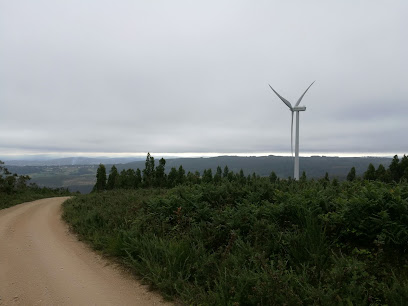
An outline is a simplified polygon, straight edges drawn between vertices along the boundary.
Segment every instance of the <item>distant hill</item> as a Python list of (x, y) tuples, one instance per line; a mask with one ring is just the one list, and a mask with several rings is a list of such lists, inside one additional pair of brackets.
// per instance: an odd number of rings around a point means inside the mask
[[(293, 177), (293, 157), (276, 156), (272, 156), (250, 157), (226, 156), (207, 158), (186, 158), (170, 159), (166, 160), (166, 172), (168, 173), (172, 167), (178, 168), (181, 164), (186, 171), (194, 172), (198, 171), (202, 174), (204, 169), (211, 168), (214, 172), (219, 165), (222, 169), (227, 165), (230, 171), (239, 172), (241, 168), (246, 175), (255, 173), (261, 176), (267, 176), (273, 171), (281, 178)], [(327, 171), (331, 177), (337, 177), (340, 179), (345, 179), (348, 173), (354, 165), (357, 175), (362, 175), (367, 169), (370, 162), (377, 168), (381, 163), (387, 168), (392, 159), (381, 157), (335, 157), (313, 156), (311, 157), (300, 157), (300, 172), (305, 171), (308, 178), (316, 178), (323, 177)], [(123, 169), (135, 168), (144, 169), (144, 161), (138, 161), (121, 165), (116, 165), (119, 171)]]

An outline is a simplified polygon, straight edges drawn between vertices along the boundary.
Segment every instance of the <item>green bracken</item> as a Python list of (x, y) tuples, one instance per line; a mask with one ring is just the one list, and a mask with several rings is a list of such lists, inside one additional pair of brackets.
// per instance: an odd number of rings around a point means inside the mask
[(342, 182), (326, 180), (279, 180), (254, 176), (250, 181), (229, 181), (225, 176), (217, 183), (188, 184), (169, 189), (113, 190), (76, 197), (64, 203), (63, 217), (80, 236), (95, 248), (110, 256), (115, 256), (164, 294), (184, 304), (219, 305), (405, 305), (408, 300), (408, 183), (403, 180), (398, 183), (356, 180)]

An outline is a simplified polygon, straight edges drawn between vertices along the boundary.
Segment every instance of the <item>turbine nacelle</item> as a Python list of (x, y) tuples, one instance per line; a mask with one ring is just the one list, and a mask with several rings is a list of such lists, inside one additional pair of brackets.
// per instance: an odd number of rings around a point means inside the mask
[(296, 106), (291, 110), (296, 111), (305, 111), (306, 109), (306, 107), (304, 106)]

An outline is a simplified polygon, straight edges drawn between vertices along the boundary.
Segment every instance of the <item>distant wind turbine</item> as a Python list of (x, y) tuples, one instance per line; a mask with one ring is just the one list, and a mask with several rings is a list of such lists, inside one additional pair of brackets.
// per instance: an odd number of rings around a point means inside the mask
[(271, 85), (269, 85), (269, 86), (282, 101), (288, 106), (292, 113), (291, 128), (291, 147), (292, 157), (293, 155), (293, 115), (295, 111), (296, 113), (296, 124), (295, 147), (295, 155), (294, 172), (294, 176), (295, 180), (299, 180), (299, 112), (301, 111), (305, 111), (307, 107), (303, 106), (299, 106), (300, 103), (306, 93), (309, 89), (313, 84), (314, 84), (315, 80), (305, 91), (298, 100), (294, 107), (292, 107), (292, 104), (287, 100), (281, 96), (273, 89)]

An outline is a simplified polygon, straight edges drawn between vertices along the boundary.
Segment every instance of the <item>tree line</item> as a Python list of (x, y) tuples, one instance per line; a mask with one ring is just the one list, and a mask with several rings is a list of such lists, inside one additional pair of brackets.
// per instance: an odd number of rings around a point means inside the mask
[[(154, 158), (148, 152), (145, 163), (145, 168), (142, 170), (138, 169), (124, 169), (119, 173), (115, 165), (112, 166), (108, 175), (104, 164), (100, 164), (97, 170), (96, 178), (97, 180), (94, 186), (93, 191), (120, 189), (149, 188), (172, 188), (181, 184), (220, 183), (224, 180), (238, 182), (245, 184), (260, 177), (254, 173), (246, 177), (242, 169), (237, 173), (230, 171), (227, 165), (222, 169), (218, 166), (214, 174), (211, 169), (205, 169), (201, 175), (199, 171), (191, 172), (186, 172), (181, 164), (178, 169), (173, 166), (167, 175), (165, 171), (166, 160), (162, 157), (157, 166)], [(277, 179), (276, 173), (271, 173), (272, 177)]]
[[(98, 191), (120, 189), (155, 188), (172, 188), (184, 184), (193, 184), (210, 183), (219, 184), (224, 181), (237, 182), (244, 185), (260, 179), (260, 176), (254, 173), (246, 176), (242, 168), (239, 172), (235, 173), (226, 166), (222, 169), (219, 165), (214, 174), (211, 168), (204, 170), (202, 174), (198, 171), (192, 172), (186, 172), (181, 164), (178, 169), (173, 166), (167, 175), (165, 171), (166, 160), (162, 157), (157, 164), (153, 156), (148, 153), (146, 159), (144, 169), (123, 169), (120, 173), (114, 164), (107, 175), (106, 165), (100, 164), (97, 170), (96, 183), (92, 191)], [(389, 182), (394, 181), (398, 182), (402, 179), (408, 179), (408, 156), (404, 155), (400, 161), (396, 154), (387, 170), (381, 163), (376, 170), (371, 162), (362, 178), (357, 176), (355, 167), (352, 167), (347, 176), (347, 180), (351, 181), (359, 179), (372, 180), (379, 180), (385, 182)], [(269, 175), (269, 179), (271, 183), (281, 180), (273, 170)], [(330, 181), (329, 175), (327, 172), (324, 178), (319, 179), (324, 183)], [(299, 182), (307, 180), (305, 171), (303, 172)], [(293, 180), (290, 176), (287, 180)]]
[[(387, 170), (381, 163), (376, 170), (372, 163), (370, 163), (366, 172), (364, 172), (363, 177), (364, 180), (377, 181), (381, 181), (386, 183), (395, 182), (399, 182), (404, 179), (408, 181), (408, 156), (404, 155), (400, 160), (397, 154), (394, 156), (391, 163)], [(347, 180), (350, 181), (357, 179), (356, 174), (356, 170), (353, 166), (347, 176)]]

